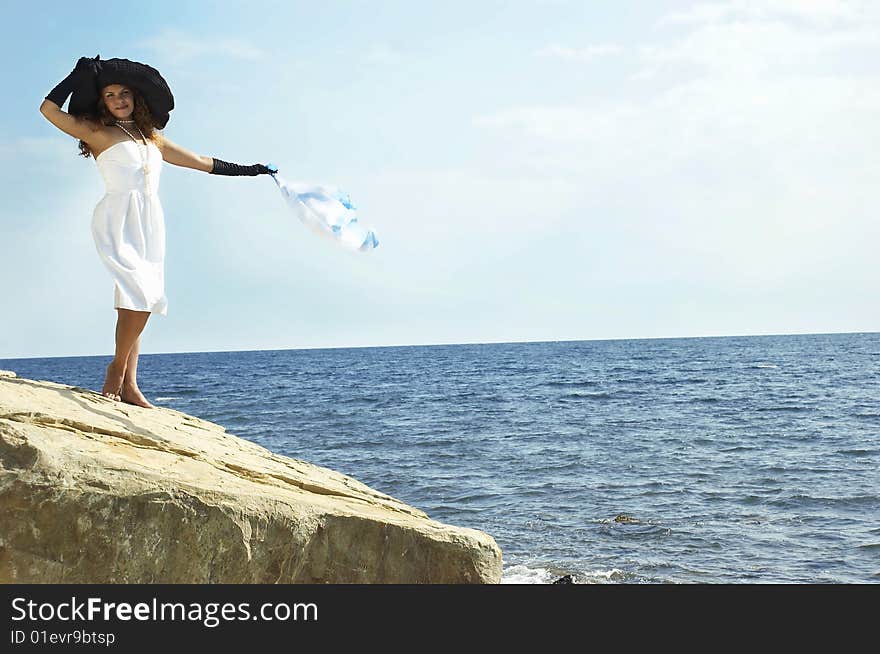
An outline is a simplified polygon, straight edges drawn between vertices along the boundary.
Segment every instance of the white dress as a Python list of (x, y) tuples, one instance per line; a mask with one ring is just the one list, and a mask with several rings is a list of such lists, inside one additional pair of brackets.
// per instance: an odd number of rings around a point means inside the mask
[(165, 228), (163, 211), (158, 194), (158, 187), (162, 161), (161, 151), (154, 143), (146, 141), (150, 174), (145, 174), (143, 163), (144, 146), (131, 140), (116, 143), (100, 153), (95, 161), (106, 186), (106, 192), (93, 211), (92, 232), (99, 256), (115, 281), (114, 307), (167, 315), (167, 302), (164, 289)]

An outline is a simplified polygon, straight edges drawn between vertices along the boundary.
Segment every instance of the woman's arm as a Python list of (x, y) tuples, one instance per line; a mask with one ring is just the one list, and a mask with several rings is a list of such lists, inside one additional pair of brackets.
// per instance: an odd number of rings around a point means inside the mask
[(163, 160), (171, 164), (179, 166), (207, 172), (211, 172), (213, 165), (213, 158), (195, 154), (172, 142), (160, 133), (158, 146), (163, 154)]
[(98, 58), (91, 58), (81, 57), (72, 71), (50, 91), (40, 106), (40, 112), (54, 125), (66, 133), (88, 143), (98, 128), (96, 124), (82, 117), (77, 117), (65, 112), (61, 109), (68, 97), (74, 90), (78, 84), (95, 76)]
[(45, 99), (40, 106), (40, 112), (54, 125), (59, 129), (64, 132), (91, 145), (90, 141), (94, 141), (94, 137), (99, 127), (94, 123), (83, 117), (74, 116), (62, 110), (57, 104), (50, 100)]
[(226, 162), (215, 158), (195, 154), (170, 141), (159, 133), (159, 147), (163, 155), (163, 159), (169, 163), (218, 175), (245, 176), (254, 176), (262, 174), (271, 174), (278, 171), (261, 164), (255, 164), (248, 166)]

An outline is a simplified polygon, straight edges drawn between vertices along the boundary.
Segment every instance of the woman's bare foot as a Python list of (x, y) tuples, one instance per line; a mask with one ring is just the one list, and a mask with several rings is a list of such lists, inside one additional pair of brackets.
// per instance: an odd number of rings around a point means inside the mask
[(155, 408), (145, 397), (136, 385), (132, 385), (124, 384), (122, 388), (121, 395), (122, 401), (130, 404), (147, 408)]
[(106, 372), (105, 382), (102, 389), (102, 395), (107, 398), (118, 401), (121, 399), (120, 390), (122, 386), (125, 373), (125, 368), (116, 363), (114, 359), (108, 366)]

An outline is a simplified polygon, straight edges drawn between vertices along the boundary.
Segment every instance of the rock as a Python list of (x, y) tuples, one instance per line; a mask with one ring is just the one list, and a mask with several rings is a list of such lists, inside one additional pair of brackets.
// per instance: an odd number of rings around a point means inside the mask
[(256, 444), (226, 433), (223, 427), (168, 408), (146, 409), (109, 400), (90, 390), (41, 381), (3, 376), (0, 380), (0, 583), (500, 583), (502, 554), (492, 537), (477, 530), (450, 526), (433, 521), (421, 511), (335, 471), (276, 454)]
[(572, 575), (565, 575), (552, 582), (552, 585), (560, 584), (561, 585), (573, 584), (574, 583)]
[(14, 378), (18, 375), (13, 371), (4, 370), (0, 370), (0, 377), (3, 377)]
[(640, 520), (623, 514), (620, 514), (614, 518), (614, 521), (618, 523), (623, 523), (640, 524)]

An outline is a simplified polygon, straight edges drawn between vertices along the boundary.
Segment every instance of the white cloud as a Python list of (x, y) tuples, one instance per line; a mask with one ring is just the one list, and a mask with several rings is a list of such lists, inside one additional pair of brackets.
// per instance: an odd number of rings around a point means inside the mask
[(684, 10), (668, 14), (660, 20), (660, 25), (695, 25), (728, 21), (794, 19), (805, 21), (817, 25), (826, 25), (833, 22), (862, 20), (868, 15), (869, 3), (865, 0), (729, 0), (725, 2), (698, 3)]
[(669, 42), (640, 46), (639, 55), (642, 66), (634, 79), (650, 79), (680, 69), (691, 75), (755, 75), (784, 77), (793, 74), (821, 75), (834, 69), (840, 63), (833, 58), (839, 55), (846, 57), (849, 50), (856, 48), (877, 50), (880, 40), (880, 29), (876, 24), (864, 23), (820, 31), (807, 29), (793, 21), (776, 18), (762, 20), (715, 22), (699, 25), (677, 39)]
[(215, 37), (199, 37), (171, 28), (166, 28), (160, 34), (138, 42), (136, 46), (152, 50), (160, 54), (170, 55), (179, 60), (190, 59), (207, 55), (221, 55), (240, 59), (255, 60), (269, 56), (264, 50), (242, 39)]
[(532, 136), (564, 143), (575, 141), (583, 141), (609, 134), (627, 121), (627, 117), (634, 115), (635, 109), (622, 103), (613, 106), (597, 107), (557, 106), (533, 106), (519, 107), (475, 117), (473, 123), (479, 127), (495, 128), (524, 131)]
[(372, 45), (366, 53), (364, 58), (366, 62), (379, 65), (396, 65), (404, 61), (403, 55), (397, 50), (387, 44), (380, 43)]
[(588, 62), (603, 57), (620, 54), (624, 51), (621, 46), (614, 44), (601, 44), (580, 48), (573, 48), (556, 45), (547, 46), (535, 52), (535, 55), (541, 57), (553, 57), (569, 61), (582, 62)]
[[(510, 107), (474, 118), (475, 125), (507, 137), (508, 157), (523, 167), (581, 182), (584, 214), (602, 212), (627, 248), (628, 266), (642, 275), (678, 274), (763, 285), (811, 276), (830, 279), (878, 280), (870, 245), (879, 235), (873, 191), (879, 170), (870, 147), (880, 140), (880, 73), (867, 62), (880, 60), (880, 30), (870, 21), (816, 28), (798, 21), (793, 3), (773, 2), (774, 15), (753, 10), (746, 22), (735, 16), (758, 6), (748, 2), (696, 6), (692, 21), (676, 20), (687, 29), (667, 40), (642, 47), (639, 70), (626, 94), (559, 105), (536, 104)], [(853, 3), (807, 3), (800, 16), (848, 17), (858, 7)]]
[(661, 26), (670, 25), (688, 25), (717, 22), (728, 18), (733, 15), (735, 8), (729, 3), (702, 3), (690, 7), (684, 10), (665, 15), (661, 19), (658, 24)]

